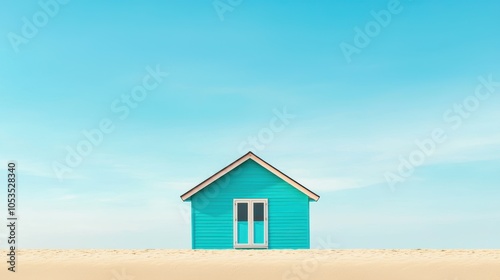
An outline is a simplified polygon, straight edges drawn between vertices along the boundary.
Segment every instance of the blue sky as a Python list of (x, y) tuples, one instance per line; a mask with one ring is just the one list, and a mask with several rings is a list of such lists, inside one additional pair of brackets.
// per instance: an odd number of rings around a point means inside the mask
[[(64, 4), (45, 0), (16, 2), (8, 1), (0, 4), (0, 132), (0, 162), (4, 167), (13, 158), (19, 165), (20, 228), (19, 237), (22, 247), (39, 248), (190, 248), (189, 204), (181, 202), (179, 195), (250, 150), (322, 196), (319, 202), (311, 205), (313, 247), (329, 239), (339, 248), (500, 248), (500, 109), (500, 22), (498, 1), (483, 1), (479, 4), (462, 1), (289, 1), (285, 4), (266, 1), (243, 1), (223, 13), (210, 1), (128, 1), (124, 3), (94, 3), (72, 0)], [(103, 120), (112, 127), (74, 167), (67, 164), (68, 149), (76, 150), (87, 139), (82, 131), (95, 131)], [(435, 145), (408, 177), (399, 173), (400, 162), (423, 154), (414, 141)], [(130, 103), (123, 101), (147, 86), (140, 100)], [(344, 43), (359, 49), (347, 57), (340, 45)], [(403, 179), (393, 184), (385, 180), (389, 173)], [(432, 140), (435, 129), (441, 131), (443, 142)], [(368, 36), (368, 44), (355, 45), (359, 36)], [(6, 228), (0, 228), (0, 246), (4, 246)], [(386, 15), (383, 27), (372, 14)], [(68, 167), (60, 177), (53, 166)], [(0, 192), (1, 205), (5, 205), (6, 192)], [(116, 110), (127, 106), (128, 114)]]

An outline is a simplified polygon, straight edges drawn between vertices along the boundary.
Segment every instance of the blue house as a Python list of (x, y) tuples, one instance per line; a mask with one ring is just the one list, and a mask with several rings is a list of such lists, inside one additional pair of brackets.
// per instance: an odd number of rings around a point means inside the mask
[(192, 249), (221, 249), (244, 248), (279, 249), (306, 249), (310, 247), (310, 227), (309, 202), (318, 201), (319, 196), (286, 175), (251, 152), (249, 152), (182, 195), (181, 200), (191, 202), (192, 237)]

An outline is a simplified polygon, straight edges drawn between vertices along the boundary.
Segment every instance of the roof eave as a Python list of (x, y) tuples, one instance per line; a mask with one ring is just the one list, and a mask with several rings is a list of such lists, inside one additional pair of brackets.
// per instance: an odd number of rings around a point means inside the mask
[(209, 185), (217, 180), (238, 166), (250, 159), (254, 160), (257, 163), (266, 169), (279, 177), (303, 193), (311, 199), (315, 201), (319, 200), (320, 196), (316, 194), (310, 190), (288, 176), (273, 166), (254, 154), (250, 151), (244, 155), (233, 162), (216, 173), (205, 180), (182, 195), (181, 196), (182, 201), (187, 201), (194, 195), (205, 187)]

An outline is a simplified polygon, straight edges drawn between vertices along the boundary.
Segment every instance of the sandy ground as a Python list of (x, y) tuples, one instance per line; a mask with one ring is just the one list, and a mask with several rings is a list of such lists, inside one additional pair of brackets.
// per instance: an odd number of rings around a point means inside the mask
[(231, 280), (242, 279), (258, 280), (262, 279), (293, 280), (316, 279), (339, 279), (428, 280), (460, 280), (464, 279), (483, 280), (500, 280), (500, 250), (266, 250), (125, 250), (26, 250), (18, 252), (17, 273), (7, 271), (6, 250), (0, 252), (3, 257), (0, 279), (46, 280), (101, 280), (207, 279)]

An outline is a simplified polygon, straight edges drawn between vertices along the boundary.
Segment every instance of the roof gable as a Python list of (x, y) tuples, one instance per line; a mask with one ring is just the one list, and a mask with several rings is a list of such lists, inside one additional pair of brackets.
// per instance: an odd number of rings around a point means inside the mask
[(294, 180), (271, 165), (257, 156), (251, 152), (247, 153), (232, 163), (222, 169), (182, 195), (181, 194), (181, 199), (184, 201), (188, 199), (192, 196), (220, 178), (245, 162), (250, 159), (277, 176), (281, 179), (297, 189), (303, 193), (311, 199), (315, 201), (319, 201), (319, 196)]

